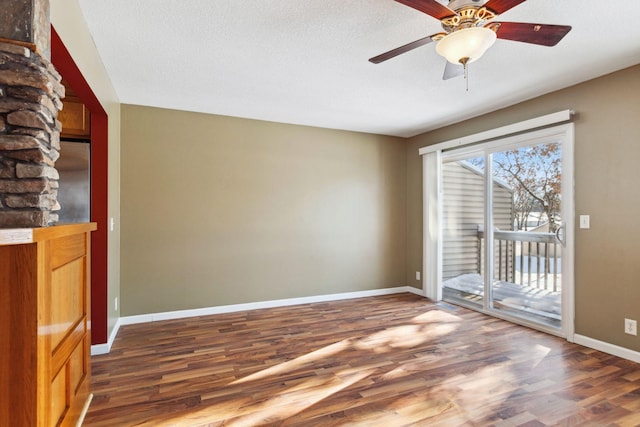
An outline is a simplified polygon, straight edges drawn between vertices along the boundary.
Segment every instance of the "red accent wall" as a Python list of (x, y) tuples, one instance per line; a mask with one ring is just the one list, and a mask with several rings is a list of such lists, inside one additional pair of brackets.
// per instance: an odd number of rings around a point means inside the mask
[(91, 221), (97, 223), (97, 231), (92, 233), (91, 250), (92, 254), (91, 267), (91, 322), (92, 344), (102, 344), (107, 342), (107, 330), (108, 314), (107, 310), (108, 294), (108, 283), (107, 279), (108, 269), (108, 232), (109, 228), (108, 209), (108, 116), (89, 85), (83, 76), (55, 29), (52, 26), (51, 43), (51, 62), (64, 78), (91, 112)]

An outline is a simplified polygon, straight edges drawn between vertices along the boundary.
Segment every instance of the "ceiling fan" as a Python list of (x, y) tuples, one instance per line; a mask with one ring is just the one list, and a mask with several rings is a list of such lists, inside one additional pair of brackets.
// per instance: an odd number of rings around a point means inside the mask
[(444, 31), (422, 38), (369, 59), (372, 63), (377, 64), (432, 42), (437, 42), (436, 51), (447, 59), (443, 80), (464, 74), (468, 64), (480, 58), (497, 38), (546, 46), (554, 46), (571, 30), (571, 26), (512, 22), (501, 22), (493, 21), (494, 18), (526, 0), (450, 0), (447, 7), (435, 0), (394, 0), (440, 20)]

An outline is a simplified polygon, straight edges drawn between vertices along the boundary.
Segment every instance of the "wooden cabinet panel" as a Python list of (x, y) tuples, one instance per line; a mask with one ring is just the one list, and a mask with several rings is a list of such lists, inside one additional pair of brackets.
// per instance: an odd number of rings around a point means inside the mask
[(66, 95), (63, 101), (63, 108), (58, 115), (58, 120), (62, 123), (61, 138), (81, 138), (86, 139), (90, 138), (90, 112), (64, 80), (62, 81), (65, 86)]
[[(37, 398), (33, 384), (37, 381), (36, 363), (37, 359), (37, 342), (34, 338), (37, 327), (37, 307), (33, 303), (37, 294), (37, 270), (23, 267), (35, 265), (37, 258), (37, 244), (13, 246), (0, 246), (0, 299), (5, 307), (0, 312), (0, 391), (0, 426), (20, 425), (17, 420), (27, 427), (36, 425), (36, 412)], [(16, 286), (8, 286), (11, 281)], [(34, 331), (25, 335), (24, 331)]]
[(65, 100), (63, 110), (59, 111), (58, 119), (62, 123), (61, 138), (90, 138), (90, 114), (85, 105), (79, 102), (69, 101)]
[(0, 298), (7, 307), (0, 314), (0, 426), (43, 427), (56, 426), (75, 426), (80, 420), (83, 409), (90, 399), (90, 327), (89, 274), (90, 268), (89, 239), (90, 231), (95, 230), (95, 224), (76, 224), (37, 229), (33, 229), (31, 241), (20, 244), (4, 244), (0, 240)]
[(51, 404), (50, 405), (50, 417), (51, 421), (50, 425), (57, 426), (64, 417), (67, 408), (65, 372), (61, 371), (54, 378), (51, 384), (50, 393)]
[(82, 319), (85, 314), (85, 306), (82, 276), (84, 275), (84, 260), (80, 258), (54, 270), (51, 277), (51, 302), (50, 311), (51, 327), (50, 331), (51, 345), (53, 352), (69, 333)]
[(55, 269), (73, 260), (85, 255), (87, 251), (86, 244), (86, 240), (84, 235), (71, 235), (51, 240), (51, 247), (52, 259), (51, 257), (52, 268)]
[(73, 396), (76, 394), (80, 386), (86, 375), (85, 366), (85, 359), (86, 357), (84, 349), (84, 339), (74, 350), (69, 359), (68, 366), (70, 379), (69, 384), (70, 392)]

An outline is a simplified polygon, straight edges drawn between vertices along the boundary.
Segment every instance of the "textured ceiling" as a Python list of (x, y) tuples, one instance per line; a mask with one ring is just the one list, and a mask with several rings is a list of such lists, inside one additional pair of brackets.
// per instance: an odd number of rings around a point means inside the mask
[(528, 0), (499, 16), (498, 20), (571, 25), (574, 29), (554, 48), (500, 40), (478, 61), (470, 65), (469, 92), (462, 77), (443, 81), (444, 59), (437, 54), (432, 43), (378, 65), (368, 63), (368, 58), (441, 30), (438, 20), (391, 0), (79, 0), (89, 28), (121, 102), (126, 103), (407, 137), (491, 111), (629, 66), (640, 63), (640, 27), (637, 23), (638, 0)]

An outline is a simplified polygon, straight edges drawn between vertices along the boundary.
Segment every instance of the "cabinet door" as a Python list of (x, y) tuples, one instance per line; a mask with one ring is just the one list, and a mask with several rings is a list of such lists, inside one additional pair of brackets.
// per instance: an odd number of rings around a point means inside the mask
[(89, 301), (88, 278), (88, 242), (86, 234), (76, 234), (50, 240), (50, 262), (51, 270), (50, 274), (49, 335), (51, 354), (50, 373), (50, 425), (59, 426), (75, 425), (89, 394), (90, 354), (88, 324), (89, 318), (88, 305)]
[(58, 118), (62, 124), (61, 137), (82, 138), (90, 138), (90, 113), (84, 104), (76, 97), (67, 95), (67, 96), (63, 101), (63, 108), (59, 113)]

